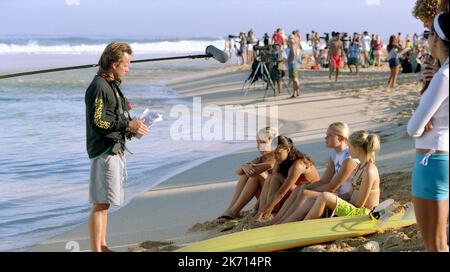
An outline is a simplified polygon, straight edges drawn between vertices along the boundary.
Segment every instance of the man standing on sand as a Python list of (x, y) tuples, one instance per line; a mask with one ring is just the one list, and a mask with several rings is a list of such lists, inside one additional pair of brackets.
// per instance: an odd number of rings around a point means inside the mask
[(401, 32), (399, 32), (397, 36), (397, 42), (402, 48), (403, 46), (403, 38)]
[(285, 40), (282, 34), (283, 30), (284, 29), (278, 28), (275, 33), (274, 33), (272, 37), (273, 41), (273, 43), (276, 43), (280, 45), (280, 46), (284, 46), (285, 42)]
[(287, 62), (288, 69), (289, 79), (293, 84), (293, 92), (291, 97), (289, 98), (294, 98), (300, 95), (300, 86), (298, 70), (300, 63), (300, 54), (299, 52), (300, 50), (295, 38), (293, 35), (290, 35), (288, 39), (288, 44), (289, 52)]
[(372, 40), (367, 31), (364, 31), (363, 34), (361, 41), (362, 43), (362, 49), (364, 60), (363, 58), (364, 62), (362, 65), (365, 69), (366, 68), (370, 66), (369, 53), (371, 49), (371, 42)]
[(111, 252), (107, 245), (106, 239), (108, 210), (111, 205), (122, 205), (124, 196), (122, 184), (126, 177), (126, 163), (124, 155), (126, 140), (135, 135), (145, 136), (149, 130), (142, 120), (131, 119), (128, 112), (131, 107), (120, 88), (121, 81), (129, 70), (131, 59), (132, 49), (128, 44), (113, 42), (106, 47), (99, 61), (99, 70), (85, 93), (86, 117), (87, 151), (91, 162), (89, 196), (92, 207), (89, 218), (89, 230), (91, 250), (95, 252)]
[(330, 81), (334, 70), (336, 70), (336, 75), (335, 80), (337, 83), (339, 72), (339, 71), (341, 64), (341, 58), (342, 60), (344, 50), (342, 41), (339, 39), (340, 35), (340, 33), (334, 33), (330, 42), (329, 46), (328, 54), (327, 58), (328, 58), (330, 62), (329, 79)]

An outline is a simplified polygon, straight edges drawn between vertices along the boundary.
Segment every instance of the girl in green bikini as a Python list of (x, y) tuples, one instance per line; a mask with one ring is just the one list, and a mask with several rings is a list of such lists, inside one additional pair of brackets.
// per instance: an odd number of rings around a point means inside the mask
[(375, 154), (380, 148), (380, 144), (379, 137), (375, 134), (370, 134), (365, 131), (358, 131), (350, 135), (349, 142), (349, 151), (352, 158), (359, 159), (360, 163), (352, 179), (353, 188), (353, 192), (349, 202), (345, 201), (334, 194), (329, 192), (325, 192), (321, 193), (304, 219), (305, 220), (322, 218), (321, 217), (327, 208), (333, 211), (333, 215), (340, 216), (367, 215), (372, 209), (378, 205), (380, 197), (380, 193), (379, 184), (380, 182), (378, 170), (375, 164)]

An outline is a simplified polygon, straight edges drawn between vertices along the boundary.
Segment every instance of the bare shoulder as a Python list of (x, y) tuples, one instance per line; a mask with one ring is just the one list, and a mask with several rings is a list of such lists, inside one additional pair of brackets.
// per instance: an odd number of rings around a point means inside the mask
[(305, 164), (302, 160), (298, 159), (295, 161), (294, 162), (292, 166), (294, 166), (295, 169), (300, 170), (305, 170), (307, 168)]
[(354, 159), (350, 158), (348, 158), (344, 160), (342, 164), (342, 167), (349, 167), (356, 168), (358, 164), (357, 163)]
[(378, 182), (379, 180), (379, 173), (377, 168), (375, 164), (371, 163), (370, 163), (366, 172), (367, 173), (365, 173), (368, 180), (372, 180), (374, 182)]
[(276, 160), (273, 156), (268, 158), (263, 162), (268, 163), (275, 164), (276, 162)]

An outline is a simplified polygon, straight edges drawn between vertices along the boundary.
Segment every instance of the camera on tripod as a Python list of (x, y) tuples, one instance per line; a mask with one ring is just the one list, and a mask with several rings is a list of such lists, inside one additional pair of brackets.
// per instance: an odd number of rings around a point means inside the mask
[(259, 45), (259, 41), (257, 41), (257, 42), (253, 47), (254, 56), (256, 60), (264, 62), (267, 62), (267, 56), (270, 50), (270, 46), (268, 45), (262, 45), (264, 46)]
[(255, 50), (260, 51), (268, 51), (270, 50), (270, 46), (269, 45), (259, 46), (261, 45), (256, 45), (252, 48)]

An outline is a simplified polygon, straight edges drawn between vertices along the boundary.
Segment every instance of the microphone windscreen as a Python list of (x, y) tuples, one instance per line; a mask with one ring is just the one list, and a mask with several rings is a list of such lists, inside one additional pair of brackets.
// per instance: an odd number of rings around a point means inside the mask
[(223, 63), (227, 62), (229, 58), (228, 54), (227, 54), (221, 50), (220, 50), (212, 45), (210, 45), (206, 47), (206, 54), (209, 55), (218, 61), (222, 63)]

